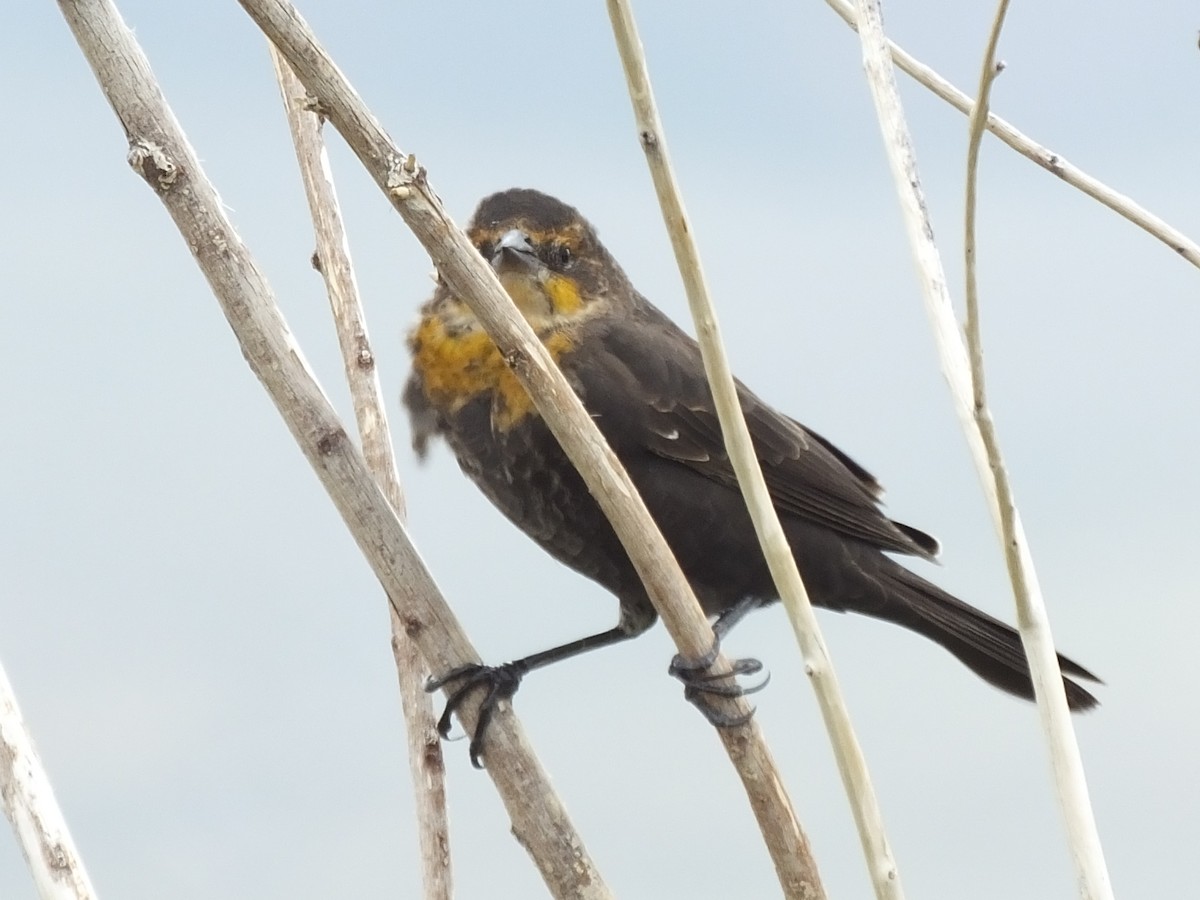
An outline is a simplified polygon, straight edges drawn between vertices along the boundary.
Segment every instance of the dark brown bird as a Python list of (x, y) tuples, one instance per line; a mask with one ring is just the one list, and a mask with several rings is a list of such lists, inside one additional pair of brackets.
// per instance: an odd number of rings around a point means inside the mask
[[(572, 385), (635, 483), (714, 627), (717, 640), (750, 609), (776, 601), (777, 595), (729, 463), (697, 343), (640, 294), (576, 209), (535, 190), (513, 189), (483, 199), (467, 232)], [(507, 517), (555, 558), (610, 590), (620, 601), (619, 623), (612, 629), (497, 667), (473, 666), (444, 675), (433, 687), (460, 680), (441, 725), (471, 687), (485, 682), (490, 690), (470, 753), (477, 764), (490, 711), (533, 668), (638, 635), (654, 624), (657, 615), (628, 557), (602, 512), (504, 360), (467, 306), (441, 281), (409, 338), (414, 367), (404, 393), (417, 452), (424, 456), (431, 436), (445, 437), (463, 470)], [(823, 437), (776, 411), (739, 383), (739, 395), (765, 477), (813, 604), (830, 609), (861, 613), (902, 625), (939, 643), (990, 684), (1027, 699), (1033, 696), (1028, 666), (1018, 634), (1007, 625), (963, 602), (893, 561), (888, 552), (933, 559), (939, 546), (931, 536), (885, 517), (877, 504), (883, 490), (872, 475)], [(1086, 689), (1064, 678), (1070, 708), (1083, 711), (1098, 703)], [(1096, 681), (1086, 669), (1060, 655), (1063, 672)], [(689, 667), (675, 665), (672, 672), (689, 682)]]

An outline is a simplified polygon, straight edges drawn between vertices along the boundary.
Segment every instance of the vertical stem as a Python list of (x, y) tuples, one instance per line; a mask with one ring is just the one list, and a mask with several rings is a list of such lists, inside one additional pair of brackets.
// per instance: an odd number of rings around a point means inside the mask
[[(853, 814), (874, 889), (879, 900), (902, 900), (903, 890), (871, 779), (810, 601), (765, 482), (742, 410), (693, 236), (669, 158), (666, 140), (654, 98), (645, 57), (628, 0), (608, 0), (609, 13), (621, 57), (639, 134), (677, 260), (695, 324), (726, 447), (771, 572), (789, 618), (813, 686)], [(759, 822), (780, 874), (800, 862), (815, 889), (821, 889), (815, 861), (809, 857), (795, 859), (796, 850), (785, 851), (767, 823)], [(796, 825), (802, 851), (808, 853), (808, 842)]]
[[(273, 45), (269, 45), (314, 225), (317, 250), (313, 261), (325, 280), (367, 467), (402, 521), (405, 515), (405, 506), (377, 370), (351, 260), (348, 243), (318, 116), (307, 109), (308, 93)], [(449, 900), (453, 896), (449, 830), (446, 806), (446, 776), (441, 743), (436, 728), (432, 700), (423, 686), (429, 672), (413, 641), (406, 635), (394, 602), (390, 603), (391, 645), (396, 664), (408, 744), (408, 759), (416, 809), (424, 900)]]
[(1001, 68), (994, 59), (1009, 0), (1000, 0), (989, 35), (982, 63), (977, 100), (970, 115), (965, 208), (966, 337), (969, 353), (974, 420), (986, 453), (986, 468), (994, 487), (989, 493), (1014, 593), (1018, 625), (1030, 667), (1036, 700), (1047, 741), (1057, 794), (1082, 897), (1086, 900), (1111, 900), (1113, 893), (1091, 803), (1081, 756), (1071, 720), (1050, 624), (1002, 455), (992, 414), (987, 404), (977, 282), (976, 221), (978, 156), (988, 112), (991, 87)]

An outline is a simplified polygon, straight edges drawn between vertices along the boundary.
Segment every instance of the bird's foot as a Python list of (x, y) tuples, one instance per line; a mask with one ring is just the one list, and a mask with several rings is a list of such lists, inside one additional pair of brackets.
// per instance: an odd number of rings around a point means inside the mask
[(510, 700), (516, 692), (522, 678), (527, 672), (527, 668), (518, 661), (495, 666), (468, 664), (454, 669), (439, 678), (430, 678), (425, 685), (426, 691), (433, 692), (452, 683), (458, 683), (448, 694), (444, 710), (437, 724), (438, 733), (443, 739), (447, 738), (452, 725), (451, 716), (463, 703), (472, 690), (481, 686), (486, 688), (486, 693), (479, 707), (478, 720), (469, 745), (469, 757), (474, 768), (484, 768), (481, 759), (483, 741), (498, 703), (503, 700)]
[(736, 677), (755, 675), (763, 671), (763, 664), (758, 659), (746, 658), (732, 660), (730, 671), (715, 673), (707, 671), (719, 654), (720, 642), (715, 640), (710, 650), (698, 659), (687, 659), (678, 654), (671, 661), (668, 673), (682, 682), (685, 686), (684, 698), (695, 705), (713, 726), (725, 728), (736, 727), (746, 723), (753, 715), (754, 709), (743, 715), (731, 716), (715, 708), (710, 701), (711, 696), (737, 697), (755, 693), (766, 687), (770, 680), (769, 672), (759, 682), (745, 687), (736, 681)]

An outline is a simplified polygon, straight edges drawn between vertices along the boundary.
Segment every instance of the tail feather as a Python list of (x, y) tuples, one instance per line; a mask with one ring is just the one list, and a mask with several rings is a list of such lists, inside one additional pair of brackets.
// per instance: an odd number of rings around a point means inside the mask
[[(1033, 700), (1033, 688), (1027, 660), (1019, 635), (1013, 628), (961, 601), (889, 559), (879, 577), (892, 593), (892, 601), (871, 614), (911, 629), (937, 642), (989, 683), (1010, 693)], [(1099, 704), (1091, 693), (1069, 678), (1063, 677), (1069, 707), (1076, 711), (1088, 710)], [(1059, 653), (1058, 661), (1064, 673), (1095, 682), (1100, 680), (1084, 667)]]

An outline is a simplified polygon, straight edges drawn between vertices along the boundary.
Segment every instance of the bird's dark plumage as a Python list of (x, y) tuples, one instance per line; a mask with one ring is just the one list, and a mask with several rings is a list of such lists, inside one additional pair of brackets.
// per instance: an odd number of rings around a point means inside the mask
[[(697, 343), (637, 292), (578, 211), (537, 191), (510, 190), (483, 200), (468, 231), (581, 398), (637, 486), (706, 612), (717, 616), (747, 598), (770, 604), (777, 596), (727, 456)], [(608, 588), (620, 601), (620, 623), (612, 631), (536, 656), (535, 665), (638, 634), (656, 621), (653, 608), (618, 539), (583, 482), (467, 307), (441, 283), (409, 339), (415, 365), (404, 395), (419, 451), (433, 435), (445, 437), (465, 472), (500, 510), (555, 558)], [(885, 517), (878, 505), (882, 488), (870, 473), (821, 436), (776, 411), (739, 383), (740, 398), (765, 477), (812, 600), (819, 607), (861, 613), (902, 625), (939, 643), (987, 681), (1021, 697), (1033, 696), (1020, 638), (1012, 628), (944, 592), (894, 561), (887, 552), (933, 558), (939, 546), (931, 536)], [(1095, 706), (1095, 697), (1067, 678), (1068, 699), (1074, 710)], [(1094, 680), (1089, 671), (1061, 656), (1064, 673)]]

